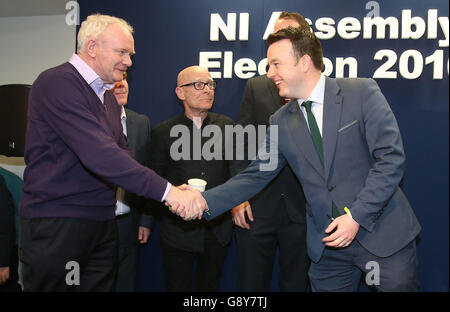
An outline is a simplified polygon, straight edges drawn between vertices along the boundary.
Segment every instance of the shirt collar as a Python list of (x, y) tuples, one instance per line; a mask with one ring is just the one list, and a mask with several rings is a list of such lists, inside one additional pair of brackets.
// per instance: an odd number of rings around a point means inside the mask
[(73, 54), (69, 60), (69, 64), (70, 62), (77, 70), (89, 85), (91, 85), (96, 79), (100, 78), (96, 72), (79, 56), (77, 54)]
[(308, 99), (298, 99), (298, 102), (300, 106), (305, 100), (313, 101), (311, 102), (322, 104), (324, 103), (325, 82), (325, 75), (321, 74), (320, 78), (318, 82), (311, 93)]
[(80, 74), (91, 87), (101, 100), (102, 99), (105, 91), (113, 88), (114, 84), (105, 84), (99, 76), (81, 57), (74, 53), (69, 60), (69, 63), (73, 65)]
[[(190, 127), (193, 126), (193, 120), (192, 120), (186, 116), (185, 112), (184, 112), (180, 115), (184, 116), (181, 118), (184, 120), (185, 124), (186, 125)], [(207, 125), (208, 125), (210, 121), (210, 117), (209, 119), (210, 114), (208, 113), (204, 120), (203, 120), (201, 129), (202, 128)]]
[(125, 109), (123, 105), (121, 105), (121, 117), (120, 115), (121, 120), (124, 119), (126, 120), (127, 116), (126, 115)]

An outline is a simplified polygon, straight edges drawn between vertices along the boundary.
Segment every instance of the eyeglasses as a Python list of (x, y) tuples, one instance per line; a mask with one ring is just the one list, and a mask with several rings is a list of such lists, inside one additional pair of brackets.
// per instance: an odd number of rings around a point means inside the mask
[(216, 83), (215, 81), (211, 81), (207, 82), (195, 81), (197, 82), (194, 82), (182, 85), (179, 87), (183, 87), (193, 85), (196, 90), (203, 90), (207, 84), (209, 88), (209, 89), (214, 90), (216, 87)]

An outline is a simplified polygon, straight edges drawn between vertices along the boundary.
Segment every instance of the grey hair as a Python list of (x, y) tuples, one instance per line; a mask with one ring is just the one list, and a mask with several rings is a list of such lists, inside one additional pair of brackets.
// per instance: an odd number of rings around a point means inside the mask
[(128, 31), (133, 35), (133, 27), (124, 20), (123, 19), (107, 15), (94, 14), (87, 17), (85, 21), (83, 21), (79, 30), (77, 38), (78, 45), (77, 49), (77, 53), (83, 53), (85, 48), (86, 43), (89, 38), (97, 39), (100, 34), (106, 29), (108, 25), (113, 24), (118, 24)]

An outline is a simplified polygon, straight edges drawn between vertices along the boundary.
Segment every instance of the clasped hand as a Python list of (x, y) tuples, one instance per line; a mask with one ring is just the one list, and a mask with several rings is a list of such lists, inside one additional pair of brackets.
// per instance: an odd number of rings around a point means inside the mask
[(178, 215), (185, 220), (202, 219), (203, 213), (207, 208), (207, 204), (205, 200), (201, 194), (198, 190), (188, 185), (184, 184), (177, 187), (172, 186), (166, 198), (166, 204), (170, 208), (171, 212)]

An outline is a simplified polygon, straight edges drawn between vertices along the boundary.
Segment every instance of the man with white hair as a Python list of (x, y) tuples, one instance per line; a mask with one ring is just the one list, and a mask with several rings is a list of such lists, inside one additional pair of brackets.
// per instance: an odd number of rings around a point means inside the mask
[(78, 53), (73, 55), (68, 62), (43, 72), (34, 83), (30, 94), (25, 155), (26, 168), (24, 174), (23, 193), (19, 208), (20, 219), (19, 256), (23, 264), (24, 291), (113, 291), (117, 261), (117, 230), (114, 211), (116, 202), (115, 193), (117, 186), (138, 195), (173, 204), (177, 202), (189, 209), (198, 209), (202, 200), (191, 193), (179, 190), (151, 170), (141, 165), (133, 159), (120, 120), (120, 108), (113, 94), (105, 91), (112, 88), (114, 82), (122, 81), (124, 72), (132, 65), (131, 56), (135, 53), (132, 27), (124, 20), (114, 17), (96, 14), (90, 16), (82, 23), (78, 36)]

